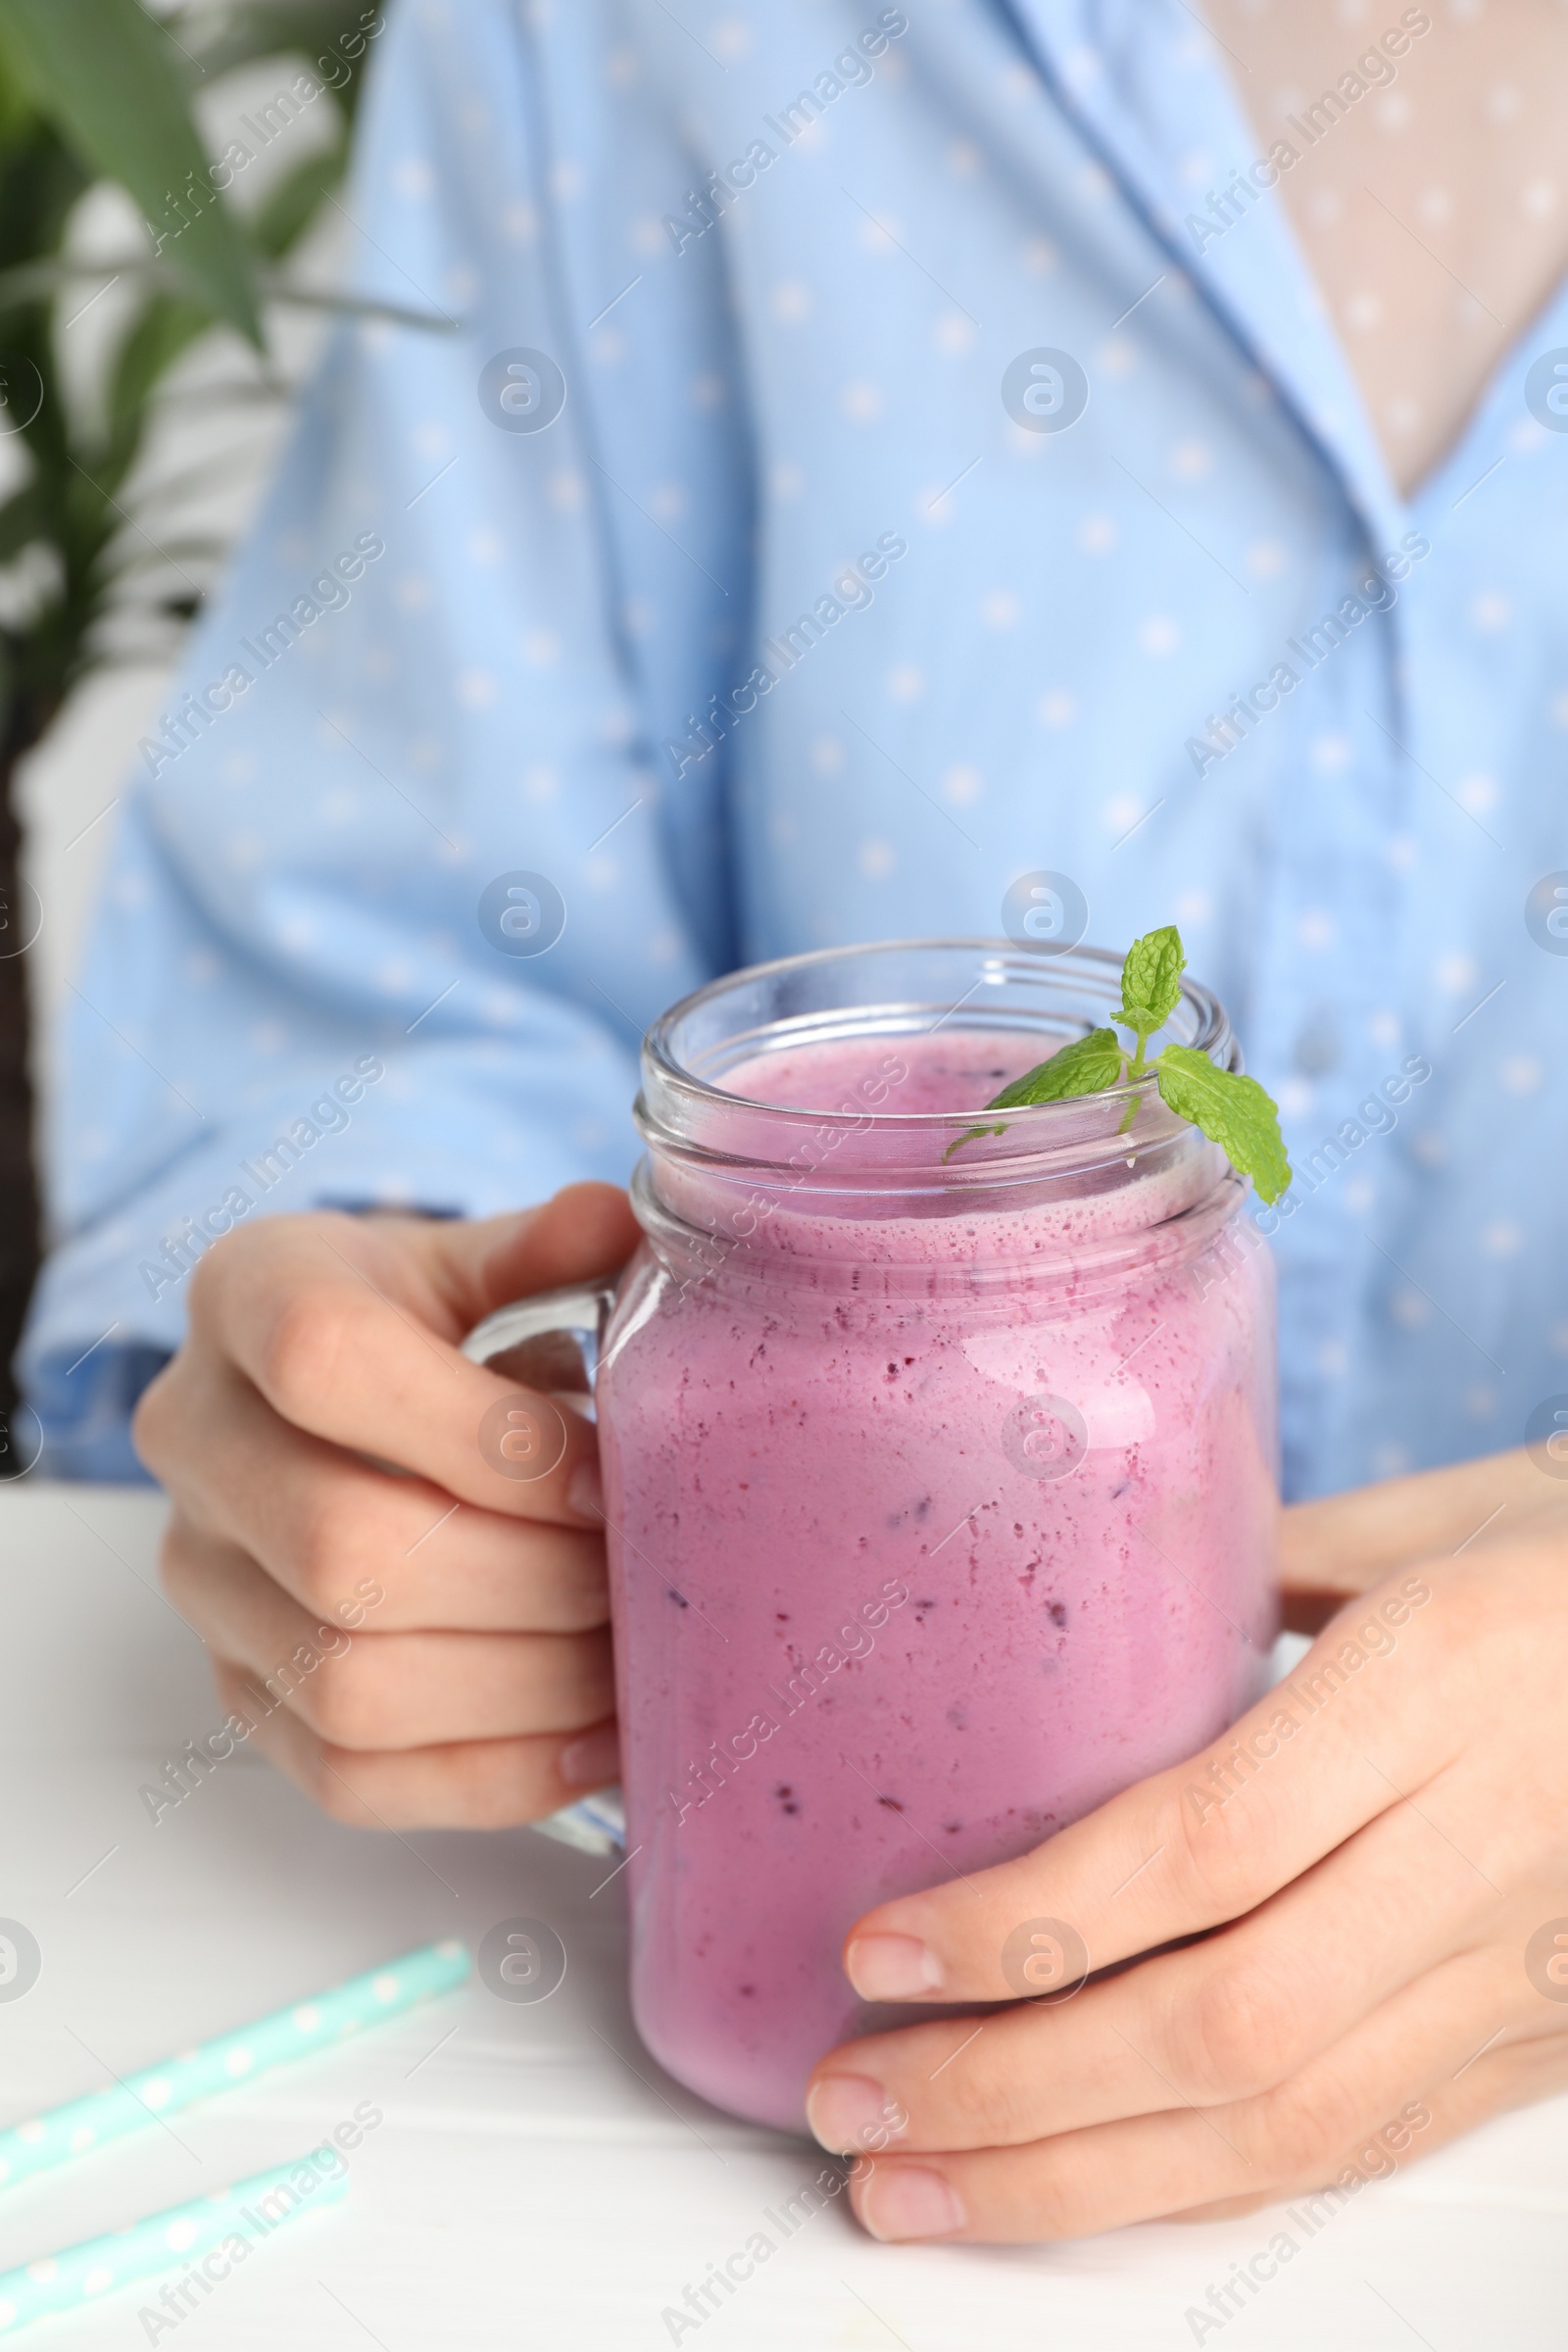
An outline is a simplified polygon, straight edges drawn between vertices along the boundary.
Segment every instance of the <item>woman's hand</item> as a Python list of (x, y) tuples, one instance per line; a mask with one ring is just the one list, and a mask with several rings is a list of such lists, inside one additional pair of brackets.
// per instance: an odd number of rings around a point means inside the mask
[[(607, 1185), (582, 1184), (536, 1210), (477, 1223), (318, 1214), (269, 1220), (219, 1243), (192, 1276), (188, 1340), (141, 1399), (134, 1441), (174, 1502), (161, 1561), (168, 1593), (211, 1647), (230, 1737), (248, 1737), (335, 1818), (361, 1826), (503, 1826), (536, 1819), (616, 1775), (613, 1694), (595, 1432), (583, 1416), (461, 1356), (460, 1340), (493, 1308), (533, 1292), (613, 1272), (638, 1238), (624, 1196)], [(521, 1410), (541, 1476), (506, 1427), (512, 1405)]]
[[(1335, 1618), (1295, 1672), (1205, 1752), (1128, 1790), (1024, 1858), (876, 1908), (850, 1931), (844, 1965), (868, 1999), (992, 2003), (1040, 1987), (1030, 2004), (918, 2025), (841, 2046), (814, 2071), (808, 2109), (816, 2136), (835, 2151), (886, 2150), (858, 2165), (851, 2197), (874, 2235), (1021, 2241), (1074, 2236), (1155, 2216), (1227, 2214), (1336, 2182), (1342, 2196), (1494, 2113), (1568, 2084), (1568, 1491), (1520, 1452), (1289, 1513), (1288, 1573), (1308, 1593), (1367, 1590)], [(1152, 1952), (1120, 1974), (1071, 1989), (1083, 1974)]]
[[(1381, 1483), (1290, 1507), (1282, 1517), (1281, 1573), (1287, 1625), (1294, 1631), (1316, 1634), (1345, 1602), (1401, 1566), (1461, 1555), (1491, 1539), (1511, 1535), (1524, 1519), (1558, 1508), (1559, 1524), (1568, 1510), (1568, 1486), (1559, 1491), (1523, 1448)], [(1558, 1475), (1568, 1478), (1568, 1460)]]

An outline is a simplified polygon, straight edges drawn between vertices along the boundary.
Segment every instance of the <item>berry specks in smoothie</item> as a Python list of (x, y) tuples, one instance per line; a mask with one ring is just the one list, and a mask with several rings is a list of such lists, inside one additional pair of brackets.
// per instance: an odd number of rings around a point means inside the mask
[(690, 1604), (686, 1597), (672, 1587), (666, 1588), (668, 1597), (681, 1609), (689, 1608)]
[(795, 1816), (800, 1810), (799, 1802), (795, 1801), (792, 1785), (780, 1785), (774, 1788), (774, 1795), (784, 1813)]
[(901, 1801), (887, 1795), (879, 1795), (877, 1800), (880, 1805), (903, 1814), (905, 1807)]
[(1054, 1600), (1048, 1603), (1048, 1613), (1053, 1623), (1059, 1628), (1064, 1628), (1067, 1622), (1067, 1610), (1065, 1604), (1059, 1601)]

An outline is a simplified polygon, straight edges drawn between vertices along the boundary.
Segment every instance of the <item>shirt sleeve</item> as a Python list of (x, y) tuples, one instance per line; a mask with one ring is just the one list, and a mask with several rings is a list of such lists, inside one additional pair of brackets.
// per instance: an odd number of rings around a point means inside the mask
[(273, 489), (134, 764), (99, 910), (67, 1007), (50, 1186), (56, 1232), (20, 1361), (54, 1469), (122, 1476), (134, 1393), (180, 1339), (185, 1280), (212, 1240), (260, 1215), (374, 1202), (482, 1215), (542, 1197), (571, 1178), (628, 1173), (639, 1035), (662, 1006), (734, 959), (723, 742), (704, 752), (700, 718), (747, 629), (753, 490), (717, 238), (678, 254), (661, 222), (690, 176), (664, 95), (616, 34), (612, 0), (544, 12), (469, 0), (459, 10), (420, 3), (395, 12), (380, 44), (348, 191), (357, 297), (430, 323), (363, 314), (334, 326)]

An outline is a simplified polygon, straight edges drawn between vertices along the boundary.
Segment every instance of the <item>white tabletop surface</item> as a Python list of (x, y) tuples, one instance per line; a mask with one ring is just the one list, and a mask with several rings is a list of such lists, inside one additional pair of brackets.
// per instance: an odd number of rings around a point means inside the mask
[[(0, 1490), (0, 1640), (4, 1678), (0, 1915), (24, 1922), (42, 1947), (42, 1975), (24, 1998), (0, 2002), (0, 2122), (14, 2121), (426, 1941), (527, 1914), (553, 1923), (570, 1954), (565, 1983), (540, 2005), (504, 2004), (477, 1982), (347, 2047), (178, 2115), (177, 2121), (0, 2196), (0, 2270), (297, 2155), (369, 2098), (386, 2118), (352, 2158), (348, 2201), (283, 2228), (161, 2342), (186, 2349), (419, 2352), (541, 2346), (634, 2352), (673, 2340), (662, 2314), (819, 2169), (808, 2145), (726, 2119), (671, 2082), (638, 2044), (626, 2008), (619, 1883), (595, 1895), (608, 1866), (530, 1833), (393, 1836), (340, 1829), (243, 1749), (156, 1826), (137, 1792), (183, 1741), (219, 1724), (202, 1645), (157, 1592), (153, 1563), (162, 1506), (150, 1494), (28, 1482)], [(1568, 2098), (1498, 2122), (1359, 2195), (1205, 2344), (1233, 2352), (1563, 2352), (1568, 2327)], [(1186, 2312), (1283, 2225), (1266, 2212), (1226, 2224), (1152, 2226), (1044, 2249), (879, 2248), (837, 2204), (812, 2216), (732, 2298), (679, 2342), (771, 2352), (1172, 2352), (1197, 2340)], [(68, 2352), (145, 2343), (134, 2288), (87, 2316), (40, 2322), (26, 2340)]]

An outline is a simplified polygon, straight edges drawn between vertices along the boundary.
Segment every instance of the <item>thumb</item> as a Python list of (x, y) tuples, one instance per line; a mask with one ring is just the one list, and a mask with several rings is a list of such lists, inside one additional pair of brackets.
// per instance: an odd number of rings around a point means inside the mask
[(566, 1186), (545, 1204), (484, 1220), (436, 1222), (424, 1228), (428, 1274), (458, 1327), (465, 1333), (497, 1308), (537, 1293), (616, 1273), (635, 1250), (640, 1234), (625, 1192), (605, 1182), (587, 1181)]
[(511, 1231), (501, 1233), (480, 1262), (480, 1279), (485, 1288), (484, 1312), (543, 1290), (618, 1272), (636, 1249), (641, 1234), (624, 1190), (600, 1181), (583, 1181), (564, 1188), (550, 1201), (515, 1221)]

